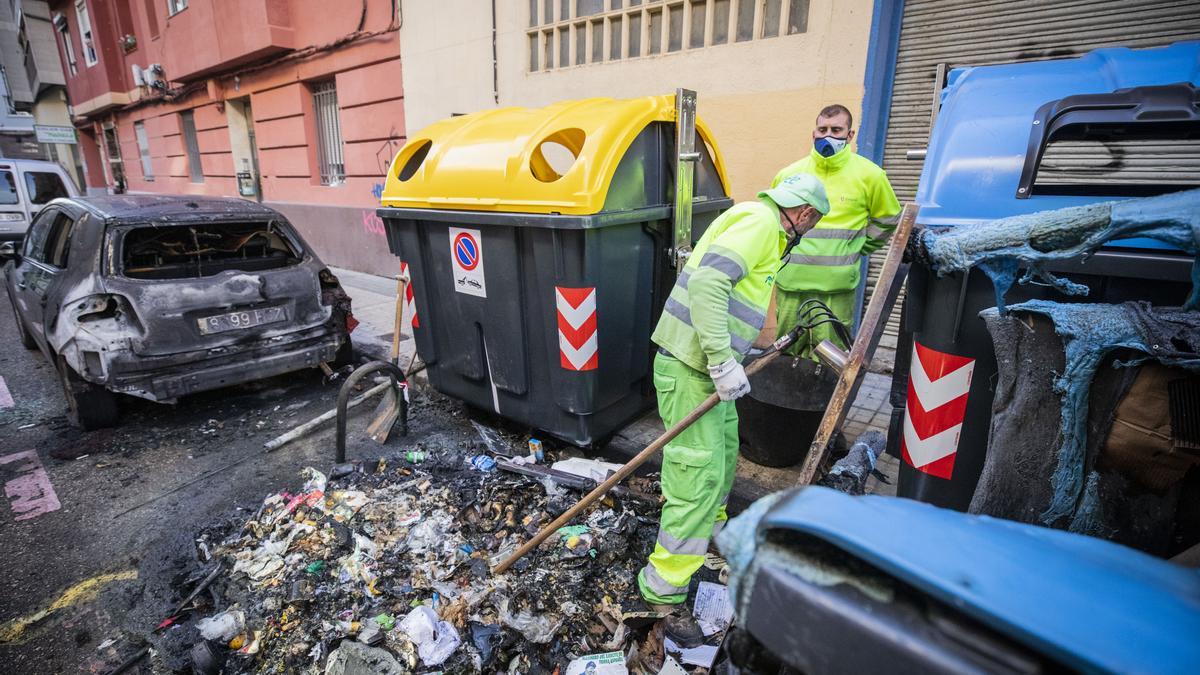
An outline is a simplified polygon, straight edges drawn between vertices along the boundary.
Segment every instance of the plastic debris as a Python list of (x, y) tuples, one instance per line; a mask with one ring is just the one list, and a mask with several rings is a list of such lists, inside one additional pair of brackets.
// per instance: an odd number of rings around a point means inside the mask
[(384, 631), (390, 631), (395, 627), (396, 623), (395, 619), (392, 615), (384, 613), (373, 617), (373, 621)]
[(438, 615), (428, 606), (420, 605), (415, 608), (400, 622), (399, 627), (417, 646), (418, 655), (426, 666), (440, 665), (457, 649), (461, 641), (457, 632), (452, 624), (438, 619)]
[(483, 442), (488, 452), (497, 455), (505, 457), (512, 457), (514, 454), (511, 448), (496, 431), (477, 422), (473, 421), (471, 423), (477, 432), (479, 437)]
[(529, 449), (529, 456), (539, 463), (544, 461), (544, 450), (542, 441), (535, 438), (530, 438), (528, 443)]
[(490, 456), (484, 455), (479, 455), (470, 459), (470, 465), (475, 471), (489, 472), (494, 471), (496, 467), (496, 460)]
[(554, 462), (551, 466), (552, 470), (600, 482), (604, 481), (610, 474), (620, 469), (622, 465), (598, 460), (574, 457)]
[[(550, 465), (568, 452), (543, 447), (544, 465), (525, 454), (524, 440), (496, 434), (496, 442), (519, 450), (532, 474), (479, 470), (469, 462), (475, 457), (506, 461), (480, 452), (478, 434), (466, 423), (456, 431), (444, 426), (421, 440), (425, 462), (405, 462), (406, 449), (334, 480), (308, 469), (297, 485), (266, 495), (257, 511), (214, 522), (194, 537), (207, 546), (213, 560), (204, 569), (223, 565), (224, 572), (211, 588), (218, 607), (236, 607), (245, 613), (247, 627), (239, 631), (237, 648), (216, 647), (227, 656), (224, 672), (253, 673), (312, 672), (565, 672), (570, 662), (582, 655), (648, 649), (636, 671), (653, 674), (662, 660), (661, 638), (646, 648), (646, 628), (622, 625), (623, 605), (637, 598), (637, 573), (653, 547), (657, 532), (658, 503), (642, 496), (658, 492), (654, 478), (639, 478), (637, 498), (618, 493), (584, 511), (554, 542), (531, 553), (507, 573), (493, 577), (492, 567), (573, 503), (577, 493), (563, 490), (562, 477), (586, 487), (595, 480), (570, 474), (549, 475)], [(179, 655), (164, 647), (164, 659), (186, 670), (188, 644)], [(716, 573), (702, 568), (700, 578), (715, 581)]]
[(197, 628), (204, 639), (226, 643), (241, 633), (245, 626), (245, 616), (243, 611), (232, 609), (201, 620), (197, 622)]
[(425, 461), (426, 457), (426, 453), (419, 451), (408, 451), (405, 455), (406, 460), (411, 463), (420, 463)]

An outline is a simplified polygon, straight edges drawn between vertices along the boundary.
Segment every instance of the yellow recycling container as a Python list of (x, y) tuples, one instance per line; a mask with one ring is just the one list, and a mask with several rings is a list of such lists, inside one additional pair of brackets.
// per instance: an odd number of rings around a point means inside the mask
[[(608, 437), (653, 402), (650, 335), (676, 276), (671, 264), (675, 163), (675, 96), (656, 96), (625, 100), (601, 98), (564, 102), (538, 109), (506, 108), (448, 118), (413, 134), (391, 164), (378, 213), (385, 223), (390, 250), (408, 265), (415, 301), (414, 336), (432, 385), (444, 393), (575, 444), (592, 445)], [(693, 194), (693, 241), (720, 212), (731, 205), (722, 159), (707, 126), (697, 120), (697, 160)]]

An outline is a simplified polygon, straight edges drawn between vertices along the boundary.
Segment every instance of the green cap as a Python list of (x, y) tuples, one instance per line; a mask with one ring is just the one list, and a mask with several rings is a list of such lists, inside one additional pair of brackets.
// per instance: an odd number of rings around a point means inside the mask
[(806, 205), (811, 205), (823, 215), (829, 214), (830, 206), (824, 185), (819, 179), (810, 174), (801, 173), (786, 178), (773, 188), (759, 192), (757, 196), (769, 198), (779, 206), (785, 208), (791, 208)]

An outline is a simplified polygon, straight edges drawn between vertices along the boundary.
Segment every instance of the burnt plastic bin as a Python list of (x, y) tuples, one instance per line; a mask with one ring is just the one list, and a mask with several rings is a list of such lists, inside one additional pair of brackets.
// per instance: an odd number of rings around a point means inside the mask
[[(930, 141), (917, 196), (920, 226), (959, 227), (993, 219), (1117, 199), (1167, 192), (1189, 186), (1188, 179), (1170, 171), (1185, 164), (1159, 150), (1159, 160), (1128, 157), (1130, 167), (1162, 165), (1153, 179), (1121, 169), (1126, 164), (1115, 159), (1098, 172), (1095, 157), (1054, 151), (1059, 141), (1105, 147), (1115, 139), (1150, 141), (1153, 147), (1173, 147), (1171, 139), (1200, 136), (1200, 115), (1195, 112), (1195, 65), (1200, 56), (1200, 41), (1147, 50), (1106, 49), (1073, 59), (952, 70)], [(889, 434), (889, 450), (902, 458), (897, 495), (960, 510), (968, 509), (986, 459), (997, 367), (992, 341), (978, 312), (997, 305), (992, 284), (980, 270), (938, 278), (919, 265), (910, 272), (891, 400), (895, 407)], [(1117, 242), (1087, 259), (1046, 268), (1091, 289), (1086, 297), (1069, 297), (1041, 285), (1015, 286), (1006, 298), (1009, 305), (1030, 299), (1116, 303), (1134, 299), (1178, 307), (1190, 291), (1191, 257), (1154, 240), (1130, 239)], [(931, 401), (944, 403), (932, 412), (915, 411), (905, 404), (920, 398), (923, 387)], [(948, 379), (940, 385), (924, 384), (960, 367), (972, 367), (969, 379)], [(963, 386), (967, 398), (964, 410), (947, 393), (952, 386)], [(930, 369), (920, 386), (907, 374)], [(913, 343), (924, 349), (925, 365), (918, 364)]]
[[(579, 446), (597, 445), (646, 409), (653, 401), (651, 334), (676, 275), (671, 265), (674, 161), (673, 96), (623, 101), (597, 99), (538, 110), (508, 109), (452, 119), (423, 131), (397, 156), (379, 214), (385, 223), (389, 248), (409, 266), (420, 325), (414, 331), (418, 353), (427, 365), (430, 383), (440, 392)], [(695, 171), (694, 238), (730, 203), (721, 163), (706, 129), (699, 124), (701, 158)], [(552, 181), (535, 164), (544, 138), (561, 140), (579, 158)], [(422, 166), (399, 179), (419, 154)], [(472, 180), (472, 190), (464, 190), (463, 180)]]
[(751, 392), (737, 400), (741, 454), (754, 463), (771, 467), (787, 467), (803, 461), (819, 426), (839, 377), (832, 369), (805, 358), (776, 358), (751, 378)]

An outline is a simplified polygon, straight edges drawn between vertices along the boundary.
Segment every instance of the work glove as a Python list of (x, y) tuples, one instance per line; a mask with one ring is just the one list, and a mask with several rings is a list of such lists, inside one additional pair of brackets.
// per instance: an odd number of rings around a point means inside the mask
[(750, 392), (750, 385), (743, 367), (733, 357), (716, 366), (707, 366), (719, 397), (723, 401), (732, 401)]

